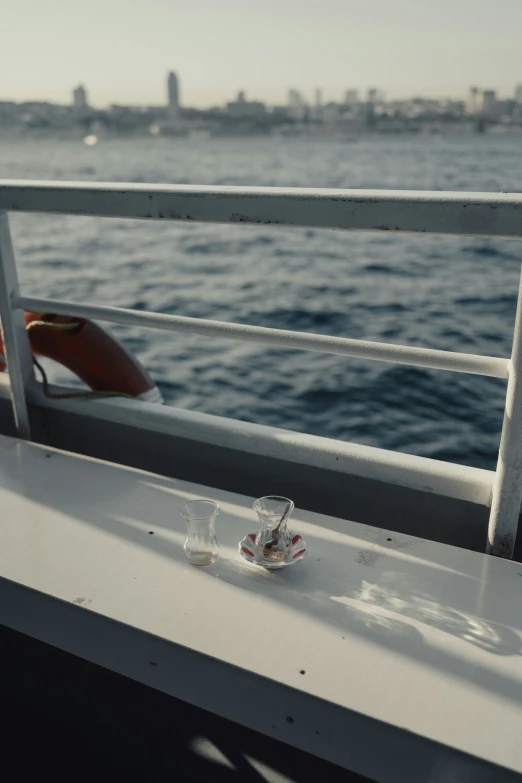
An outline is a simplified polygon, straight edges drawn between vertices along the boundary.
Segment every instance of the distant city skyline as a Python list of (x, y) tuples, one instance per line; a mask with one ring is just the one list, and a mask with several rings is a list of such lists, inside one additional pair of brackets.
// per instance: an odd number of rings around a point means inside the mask
[(275, 104), (286, 104), (288, 89), (297, 89), (313, 104), (316, 89), (321, 89), (321, 101), (340, 100), (347, 90), (376, 87), (385, 91), (390, 100), (422, 95), (435, 98), (466, 99), (470, 84), (497, 91), (503, 97), (513, 96), (516, 85), (522, 81), (522, 49), (519, 38), (522, 27), (522, 0), (440, 0), (435, 4), (421, 4), (413, 0), (321, 0), (266, 0), (261, 4), (236, 0), (137, 0), (132, 4), (119, 0), (22, 0), (11, 6), (3, 26), (3, 42), (0, 51), (0, 100), (47, 100), (68, 105), (73, 84), (86, 86), (91, 105), (102, 107), (112, 103), (146, 105), (165, 104), (165, 74), (173, 69), (182, 78), (184, 106), (207, 107), (232, 101), (239, 90), (245, 90), (249, 99)]
[[(238, 93), (243, 92), (250, 101), (261, 101), (270, 106), (281, 106), (288, 104), (288, 93), (292, 86), (282, 88), (279, 90), (255, 91), (244, 84), (230, 90), (204, 91), (209, 100), (204, 101), (199, 93), (190, 91), (183, 80), (184, 93), (183, 106), (204, 109), (225, 105), (230, 101), (235, 101)], [(96, 93), (86, 79), (81, 82), (88, 92), (90, 105), (95, 108), (107, 108), (112, 105), (145, 106), (161, 106), (165, 104), (164, 88), (144, 93), (144, 98), (125, 99), (131, 94), (124, 92), (104, 101), (97, 100)], [(378, 89), (384, 93), (388, 101), (398, 101), (416, 98), (424, 98), (436, 100), (444, 100), (467, 101), (470, 85), (464, 85), (461, 90), (434, 93), (422, 90), (397, 92), (387, 89), (386, 85), (378, 85)], [(318, 85), (300, 87), (296, 90), (312, 105), (318, 89), (321, 93), (323, 105), (332, 102), (343, 102), (347, 92), (355, 91), (361, 96), (365, 96), (370, 89), (375, 88), (373, 84), (366, 86), (359, 86), (344, 88), (329, 89)], [(71, 104), (71, 86), (64, 90), (38, 94), (29, 90), (20, 95), (4, 94), (0, 93), (0, 101), (35, 102), (47, 102), (67, 105)], [(482, 89), (493, 89), (501, 99), (512, 99), (522, 80), (522, 76), (504, 91), (495, 84), (480, 85)]]
[[(273, 102), (266, 100), (261, 102), (267, 106), (289, 106), (294, 102), (317, 106), (335, 103), (348, 105), (361, 102), (397, 102), (417, 99), (459, 101), (469, 105), (472, 93), (485, 96), (486, 100), (515, 100), (522, 104), (522, 79), (505, 95), (492, 84), (467, 86), (461, 95), (434, 95), (420, 93), (397, 95), (389, 94), (382, 86), (362, 88), (354, 86), (333, 93), (318, 87), (301, 90), (289, 87)], [(78, 109), (84, 108), (88, 105), (93, 108), (108, 108), (112, 105), (127, 105), (132, 107), (153, 106), (166, 106), (171, 116), (177, 117), (182, 108), (209, 108), (229, 105), (235, 102), (258, 102), (258, 96), (250, 93), (244, 89), (237, 89), (231, 94), (226, 94), (225, 99), (203, 107), (189, 102), (182, 103), (180, 95), (180, 78), (178, 73), (170, 70), (166, 76), (166, 92), (165, 88), (165, 74), (163, 80), (163, 95), (154, 103), (149, 101), (141, 102), (132, 102), (114, 101), (104, 106), (93, 101), (89, 85), (84, 83), (70, 89), (65, 100), (48, 102), (66, 106), (71, 105)], [(47, 102), (45, 98), (32, 97), (22, 98), (18, 102)], [(0, 102), (17, 100), (9, 96), (0, 95)]]
[[(249, 89), (248, 85), (241, 84), (230, 90), (221, 90), (209, 91), (209, 95), (216, 95), (215, 100), (203, 103), (191, 99), (191, 91), (186, 86), (185, 76), (177, 70), (170, 69), (166, 74), (158, 74), (154, 85), (143, 100), (127, 100), (115, 99), (105, 103), (96, 100), (96, 94), (85, 79), (76, 87), (69, 86), (64, 95), (60, 93), (59, 97), (40, 96), (30, 92), (22, 97), (0, 94), (0, 101), (37, 102), (41, 101), (67, 105), (71, 104), (71, 93), (75, 104), (79, 97), (74, 95), (77, 90), (86, 91), (89, 97), (89, 105), (98, 108), (106, 108), (112, 105), (142, 106), (167, 104), (175, 114), (182, 104), (179, 85), (181, 76), (183, 83), (184, 107), (207, 108), (224, 105), (241, 95), (251, 101), (261, 101), (270, 106), (287, 105), (289, 95), (293, 92), (301, 96), (310, 104), (316, 104), (319, 98), (322, 104), (333, 102), (349, 102), (353, 100), (379, 100), (384, 97), (388, 101), (398, 101), (419, 98), (443, 100), (469, 101), (469, 90), (475, 85), (480, 91), (493, 91), (501, 99), (511, 99), (515, 97), (520, 101), (522, 93), (522, 74), (505, 90), (499, 89), (498, 85), (492, 83), (480, 84), (475, 79), (471, 85), (465, 85), (460, 92), (434, 94), (428, 91), (418, 90), (414, 92), (394, 92), (387, 89), (386, 84), (370, 85), (351, 84), (335, 89), (328, 89), (321, 85), (310, 85), (296, 88), (292, 85), (283, 85), (276, 91), (261, 93)], [(165, 92), (165, 78), (167, 78), (167, 92)], [(150, 100), (150, 95), (154, 95), (155, 100)], [(272, 94), (272, 99), (265, 97)], [(84, 101), (83, 94), (79, 100)]]
[(466, 133), (484, 133), (493, 126), (505, 131), (522, 132), (522, 84), (507, 100), (494, 90), (475, 85), (470, 88), (465, 100), (438, 100), (424, 96), (403, 100), (388, 100), (384, 91), (376, 87), (369, 88), (364, 94), (353, 88), (346, 90), (341, 100), (324, 102), (322, 89), (316, 88), (312, 103), (303, 92), (292, 88), (288, 90), (286, 104), (270, 105), (262, 101), (251, 100), (244, 90), (239, 90), (234, 99), (208, 110), (183, 105), (181, 98), (181, 81), (174, 71), (166, 74), (164, 103), (134, 106), (116, 104), (103, 108), (93, 106), (85, 85), (80, 84), (73, 88), (68, 105), (39, 101), (22, 102), (0, 101), (0, 132), (84, 134), (84, 143), (91, 145), (97, 143), (99, 133), (116, 136), (123, 134), (182, 136), (197, 134), (204, 137), (230, 135), (307, 135), (323, 136), (387, 132), (398, 133), (439, 133), (450, 128)]

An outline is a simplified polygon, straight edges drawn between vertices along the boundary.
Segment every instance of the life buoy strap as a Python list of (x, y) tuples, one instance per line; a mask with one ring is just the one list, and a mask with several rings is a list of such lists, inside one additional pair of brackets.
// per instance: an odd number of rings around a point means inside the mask
[[(151, 402), (163, 402), (159, 390), (139, 361), (115, 338), (107, 331), (88, 319), (50, 314), (24, 313), (34, 362), (41, 375), (44, 393), (49, 397), (61, 399), (74, 397), (113, 396), (125, 396), (142, 399)], [(90, 392), (55, 393), (50, 391), (48, 380), (44, 369), (34, 355), (47, 357), (57, 361), (72, 372), (91, 388)], [(0, 355), (4, 352), (3, 343), (0, 339)], [(5, 369), (5, 362), (0, 368)]]

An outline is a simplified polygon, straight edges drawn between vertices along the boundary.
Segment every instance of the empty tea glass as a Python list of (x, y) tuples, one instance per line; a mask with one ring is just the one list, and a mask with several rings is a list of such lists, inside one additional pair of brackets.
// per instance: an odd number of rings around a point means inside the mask
[(190, 564), (197, 566), (207, 566), (215, 562), (218, 556), (219, 550), (215, 532), (215, 520), (220, 511), (219, 505), (213, 501), (202, 499), (197, 499), (186, 503), (179, 509), (186, 522), (187, 528), (187, 534), (184, 546), (185, 557)]

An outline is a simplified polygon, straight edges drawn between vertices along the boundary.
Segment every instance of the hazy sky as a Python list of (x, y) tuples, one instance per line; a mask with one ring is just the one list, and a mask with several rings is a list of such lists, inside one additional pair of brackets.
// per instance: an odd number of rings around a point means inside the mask
[(4, 3), (1, 25), (0, 68), (0, 99), (45, 99), (68, 102), (71, 88), (79, 82), (86, 84), (92, 105), (132, 102), (162, 103), (165, 99), (165, 75), (172, 68), (180, 75), (182, 102), (189, 105), (208, 105), (230, 99), (240, 87), (246, 90), (248, 97), (283, 103), (288, 87), (296, 87), (311, 97), (315, 87), (322, 87), (326, 99), (339, 97), (346, 88), (382, 87), (390, 97), (417, 94), (462, 96), (471, 84), (495, 88), (504, 94), (512, 94), (515, 84), (522, 82), (522, 0), (18, 0)]

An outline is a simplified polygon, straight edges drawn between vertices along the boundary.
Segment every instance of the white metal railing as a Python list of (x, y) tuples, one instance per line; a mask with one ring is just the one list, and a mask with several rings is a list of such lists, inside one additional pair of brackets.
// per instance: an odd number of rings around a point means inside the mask
[(342, 338), (319, 334), (299, 332), (196, 318), (155, 313), (104, 306), (90, 305), (34, 297), (18, 296), (13, 301), (13, 307), (35, 312), (47, 312), (64, 315), (73, 313), (77, 316), (129, 325), (146, 326), (162, 330), (192, 333), (264, 344), (271, 346), (350, 356), (424, 367), (476, 374), (507, 379), (508, 375), (508, 359), (381, 343), (370, 341)]
[(34, 380), (30, 350), (23, 315), (24, 310), (44, 311), (134, 325), (263, 343), (267, 345), (359, 357), (508, 379), (506, 405), (497, 470), (492, 495), (487, 552), (504, 558), (513, 555), (522, 495), (522, 384), (518, 378), (522, 359), (522, 288), (519, 295), (511, 359), (482, 356), (244, 325), (24, 296), (20, 294), (7, 214), (12, 211), (149, 219), (295, 226), (357, 230), (436, 233), (513, 238), (522, 238), (522, 194), (493, 194), (391, 191), (364, 191), (182, 186), (88, 183), (61, 183), (0, 181), (0, 308), (15, 420), (20, 437), (31, 437), (25, 391)]

